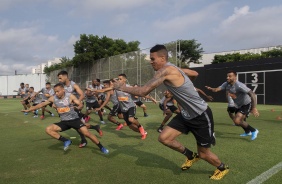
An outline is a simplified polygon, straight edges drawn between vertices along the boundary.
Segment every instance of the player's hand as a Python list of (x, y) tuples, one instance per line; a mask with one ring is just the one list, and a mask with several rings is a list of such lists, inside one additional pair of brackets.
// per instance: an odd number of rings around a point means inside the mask
[(207, 98), (209, 101), (213, 101), (213, 97), (211, 96), (207, 96)]
[(259, 115), (259, 113), (257, 109), (255, 108), (254, 107), (251, 111), (252, 114), (256, 117), (260, 116)]
[(21, 112), (29, 112), (29, 110), (21, 110)]
[(208, 86), (205, 86), (208, 90), (212, 90), (212, 88)]
[(96, 113), (97, 112), (101, 110), (101, 108), (95, 108)]
[(126, 85), (122, 83), (115, 79), (114, 80), (113, 85), (114, 89), (120, 90), (121, 88), (125, 86)]

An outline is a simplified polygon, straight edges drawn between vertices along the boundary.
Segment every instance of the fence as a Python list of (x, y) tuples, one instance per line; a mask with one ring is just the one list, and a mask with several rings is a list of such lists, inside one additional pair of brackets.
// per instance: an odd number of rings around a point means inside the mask
[[(138, 51), (132, 52), (98, 60), (94, 62), (89, 62), (81, 64), (76, 68), (72, 67), (64, 69), (69, 73), (69, 78), (75, 82), (83, 89), (86, 87), (87, 83), (93, 79), (97, 79), (98, 78), (102, 80), (107, 79), (116, 78), (119, 74), (123, 73), (127, 75), (128, 80), (129, 84), (134, 84), (143, 85), (154, 76), (154, 71), (149, 61), (144, 58), (148, 57), (150, 48)], [(179, 46), (178, 41), (167, 44), (166, 46), (169, 51), (169, 61), (177, 65), (179, 62), (176, 56), (178, 52)], [(162, 93), (165, 89), (164, 86), (161, 86), (149, 94), (158, 100), (162, 97)], [(50, 73), (48, 80), (53, 84), (58, 83), (57, 75), (61, 70), (57, 70)]]

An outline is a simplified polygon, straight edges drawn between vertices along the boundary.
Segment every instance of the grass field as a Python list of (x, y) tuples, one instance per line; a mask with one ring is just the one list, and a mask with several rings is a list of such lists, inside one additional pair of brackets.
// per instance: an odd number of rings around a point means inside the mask
[[(259, 130), (258, 138), (254, 141), (250, 141), (250, 137), (244, 138), (238, 135), (242, 133), (242, 129), (233, 125), (226, 112), (227, 103), (209, 103), (214, 115), (217, 145), (211, 150), (218, 155), (221, 160), (230, 166), (230, 173), (222, 181), (211, 181), (208, 176), (216, 169), (203, 160), (198, 161), (189, 171), (181, 171), (180, 167), (184, 160), (184, 156), (160, 144), (157, 139), (159, 134), (156, 130), (161, 122), (163, 117), (158, 105), (147, 103), (149, 117), (142, 117), (142, 108), (137, 108), (137, 114), (140, 122), (148, 133), (147, 140), (141, 140), (140, 135), (126, 127), (120, 131), (116, 131), (114, 125), (110, 123), (101, 126), (104, 133), (104, 137), (99, 137), (96, 132), (91, 130), (110, 151), (110, 155), (104, 155), (99, 151), (98, 147), (89, 141), (87, 147), (82, 149), (77, 147), (80, 141), (77, 134), (73, 129), (60, 133), (66, 137), (76, 137), (68, 151), (64, 153), (62, 142), (51, 138), (45, 132), (45, 127), (52, 123), (60, 121), (58, 117), (52, 117), (46, 114), (46, 119), (33, 118), (31, 113), (26, 116), (21, 113), (21, 106), (18, 99), (2, 99), (0, 103), (0, 127), (1, 131), (0, 138), (1, 142), (0, 161), (0, 183), (45, 183), (110, 183), (134, 183), (166, 183), (194, 183), (198, 184), (207, 183), (246, 183), (268, 170), (282, 161), (281, 137), (282, 133), (282, 120), (276, 120), (276, 116), (282, 116), (282, 106), (258, 105), (260, 116), (256, 118), (252, 116), (247, 120), (251, 125)], [(182, 135), (177, 139), (192, 150), (196, 150), (196, 143), (192, 135)], [(282, 183), (282, 169), (263, 183), (271, 184)], [(91, 114), (91, 124), (99, 123), (97, 115)]]

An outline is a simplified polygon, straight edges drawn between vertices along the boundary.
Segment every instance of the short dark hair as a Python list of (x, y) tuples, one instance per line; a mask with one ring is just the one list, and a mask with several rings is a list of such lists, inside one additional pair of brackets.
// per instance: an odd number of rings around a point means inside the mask
[(29, 88), (34, 90), (34, 87), (31, 87)]
[(64, 88), (64, 85), (62, 83), (58, 83), (53, 87), (56, 88), (54, 87), (59, 87)]
[(237, 76), (237, 72), (233, 70), (230, 70), (226, 73), (232, 73), (236, 76)]
[(66, 71), (60, 71), (57, 75), (57, 76), (62, 75), (67, 75), (68, 77), (68, 72)]
[(110, 80), (106, 80), (104, 81), (103, 82), (103, 83), (110, 84)]
[(20, 85), (24, 85), (23, 81), (21, 84), (20, 82)]
[(47, 84), (51, 85), (51, 83), (50, 82), (46, 82), (46, 86)]
[(100, 83), (100, 79), (96, 79), (96, 81)]
[(166, 59), (168, 59), (168, 53), (167, 49), (164, 45), (158, 44), (156, 45), (150, 49), (150, 53), (158, 52), (159, 53), (163, 53), (161, 54), (165, 55)]
[(126, 74), (122, 73), (123, 74), (120, 74), (117, 76), (121, 76), (127, 79), (127, 78)]

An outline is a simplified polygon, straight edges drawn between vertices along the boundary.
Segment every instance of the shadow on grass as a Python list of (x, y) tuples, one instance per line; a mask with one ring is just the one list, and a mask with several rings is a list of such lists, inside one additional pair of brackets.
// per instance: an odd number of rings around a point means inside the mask
[(114, 157), (120, 154), (124, 154), (129, 156), (133, 156), (137, 157), (137, 160), (135, 161), (136, 165), (147, 167), (159, 168), (164, 169), (170, 169), (174, 174), (178, 175), (182, 172), (179, 166), (174, 163), (171, 161), (158, 155), (148, 152), (140, 150), (135, 149), (135, 147), (139, 147), (143, 145), (143, 143), (136, 145), (128, 145), (120, 146), (116, 144), (110, 144), (108, 147), (116, 150), (114, 151), (112, 151), (109, 155), (110, 158)]
[(250, 139), (251, 136), (243, 137), (241, 136), (237, 133), (233, 133), (223, 132), (215, 131), (215, 136), (216, 138), (231, 139), (238, 139), (243, 141), (252, 142)]

